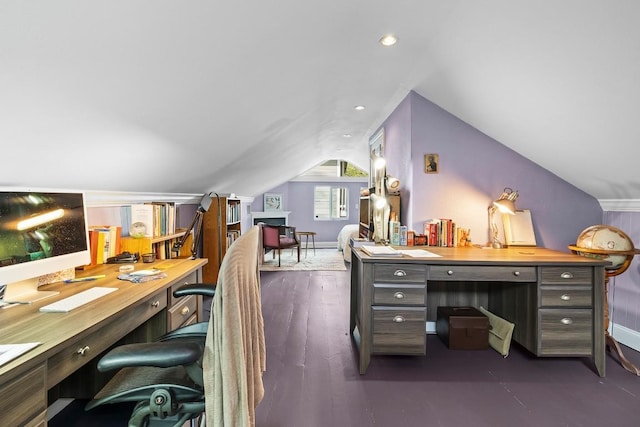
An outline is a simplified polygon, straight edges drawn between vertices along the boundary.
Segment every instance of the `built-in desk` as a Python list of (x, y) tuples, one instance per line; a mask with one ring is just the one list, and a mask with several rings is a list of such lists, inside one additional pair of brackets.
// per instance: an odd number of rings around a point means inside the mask
[(357, 247), (352, 251), (351, 282), (350, 330), (359, 351), (359, 373), (365, 374), (372, 354), (428, 355), (425, 332), (425, 322), (435, 322), (437, 306), (482, 306), (515, 324), (513, 339), (537, 356), (544, 357), (576, 356), (592, 358), (598, 375), (605, 376), (605, 346), (603, 320), (604, 286), (604, 262), (567, 253), (538, 248), (516, 248), (500, 249), (423, 247), (428, 251), (442, 256), (421, 258), (403, 257), (370, 257)]
[[(191, 301), (174, 301), (171, 293), (172, 289), (185, 283), (201, 281), (201, 267), (207, 263), (206, 259), (189, 260), (185, 259), (159, 260), (152, 264), (138, 264), (137, 269), (160, 267), (168, 274), (165, 278), (137, 284), (117, 279), (119, 265), (103, 265), (79, 274), (78, 277), (106, 274), (106, 278), (93, 281), (45, 286), (40, 290), (58, 290), (61, 294), (28, 305), (18, 306), (0, 310), (0, 344), (40, 342), (41, 345), (0, 367), (0, 417), (4, 426), (46, 426), (47, 392), (66, 378), (133, 331), (151, 325), (146, 334), (150, 340), (175, 327), (197, 321), (202, 308), (200, 303)], [(39, 313), (40, 307), (94, 286), (117, 287), (118, 290), (67, 313)]]

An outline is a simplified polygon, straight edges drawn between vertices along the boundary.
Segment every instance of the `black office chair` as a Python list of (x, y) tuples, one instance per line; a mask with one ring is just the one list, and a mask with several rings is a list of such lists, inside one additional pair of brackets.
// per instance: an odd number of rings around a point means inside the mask
[[(240, 408), (241, 414), (223, 414), (234, 419), (241, 415), (238, 425), (247, 425), (246, 420), (253, 419), (255, 408), (261, 399), (263, 390), (261, 376), (264, 369), (264, 332), (259, 297), (258, 247), (259, 239), (258, 227), (253, 227), (250, 231), (241, 236), (229, 249), (220, 268), (219, 281), (214, 292), (209, 285), (188, 285), (175, 292), (176, 296), (192, 294), (213, 295), (213, 306), (210, 321), (187, 326), (169, 333), (156, 342), (119, 346), (108, 353), (98, 362), (98, 371), (119, 370), (109, 383), (102, 389), (86, 407), (87, 411), (102, 405), (126, 402), (136, 402), (129, 421), (129, 427), (171, 426), (180, 427), (190, 419), (192, 423), (209, 408), (207, 416), (211, 421), (222, 414), (212, 414), (214, 399), (238, 399), (238, 404), (222, 406)], [(225, 343), (227, 330), (237, 329), (251, 343), (247, 346), (233, 346), (231, 341)], [(226, 384), (239, 378), (260, 382), (250, 386), (233, 382), (232, 389), (237, 387), (238, 393), (220, 396), (210, 390), (225, 390)], [(232, 365), (244, 370), (243, 375), (237, 375), (233, 369), (217, 366), (226, 358), (232, 360)], [(242, 351), (246, 352), (252, 349), (261, 354), (228, 354), (224, 352)], [(248, 301), (252, 302), (253, 311), (242, 309)], [(260, 326), (249, 331), (245, 330), (248, 324)], [(216, 396), (207, 396), (206, 389)], [(246, 396), (253, 391), (253, 396)], [(233, 300), (241, 299), (242, 303)]]

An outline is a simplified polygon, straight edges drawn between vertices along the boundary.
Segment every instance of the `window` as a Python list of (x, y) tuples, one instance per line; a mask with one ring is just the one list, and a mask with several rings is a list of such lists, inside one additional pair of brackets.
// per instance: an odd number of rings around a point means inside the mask
[(343, 187), (320, 186), (316, 186), (314, 190), (314, 216), (315, 220), (348, 220), (348, 189)]

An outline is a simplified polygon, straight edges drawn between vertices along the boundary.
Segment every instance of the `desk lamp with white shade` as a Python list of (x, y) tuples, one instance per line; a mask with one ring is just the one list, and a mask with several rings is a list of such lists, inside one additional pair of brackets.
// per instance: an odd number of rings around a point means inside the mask
[(498, 229), (496, 221), (496, 211), (505, 214), (515, 215), (516, 210), (515, 203), (518, 197), (518, 192), (513, 190), (510, 188), (505, 188), (499, 198), (494, 201), (488, 209), (489, 215), (489, 220), (492, 234), (490, 244), (492, 248), (497, 249), (505, 247), (505, 245), (499, 241), (498, 233)]

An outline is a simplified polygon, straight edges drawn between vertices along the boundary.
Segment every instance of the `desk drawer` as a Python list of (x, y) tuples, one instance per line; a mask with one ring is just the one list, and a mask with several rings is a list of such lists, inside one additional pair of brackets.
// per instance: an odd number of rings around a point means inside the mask
[(194, 271), (186, 277), (175, 284), (169, 289), (169, 307), (172, 307), (180, 302), (183, 298), (177, 298), (173, 296), (173, 291), (181, 287), (186, 284), (192, 284), (200, 282), (198, 279), (198, 271)]
[(375, 264), (374, 271), (374, 282), (401, 283), (426, 283), (426, 266), (403, 264)]
[(397, 305), (401, 306), (412, 305), (419, 305), (424, 306), (426, 303), (426, 284), (374, 284), (373, 300), (373, 304), (378, 305)]
[(177, 304), (169, 309), (168, 330), (171, 331), (183, 325), (192, 316), (197, 313), (197, 296), (191, 294), (191, 296), (180, 298)]
[(545, 267), (541, 268), (541, 284), (592, 284), (593, 280), (593, 271), (590, 267), (568, 266), (566, 267)]
[(446, 266), (437, 265), (429, 267), (429, 280), (444, 281), (494, 281), (517, 282), (535, 282), (537, 279), (535, 267), (512, 266), (460, 266), (454, 265)]
[(592, 339), (592, 309), (539, 309), (539, 316), (540, 333), (539, 350), (539, 356), (585, 356), (592, 355), (593, 340)]
[(426, 354), (426, 308), (422, 307), (403, 307), (401, 310), (393, 307), (372, 307), (373, 324), (372, 333), (372, 353), (379, 354), (393, 354), (422, 355)]
[(108, 348), (128, 333), (150, 318), (159, 313), (167, 307), (167, 294), (166, 289), (158, 292), (133, 308), (125, 312), (115, 320), (90, 334), (72, 341), (49, 359), (48, 363), (47, 382), (48, 389), (52, 387)]
[(45, 386), (46, 371), (43, 363), (34, 368), (29, 372), (19, 376), (5, 383), (1, 383), (0, 404), (0, 418), (4, 426), (13, 426), (24, 425), (27, 420), (33, 421), (36, 424), (28, 423), (25, 425), (37, 425), (41, 414), (47, 410), (46, 402), (47, 398)]
[(592, 307), (592, 290), (591, 286), (566, 286), (540, 285), (540, 306), (545, 307)]

